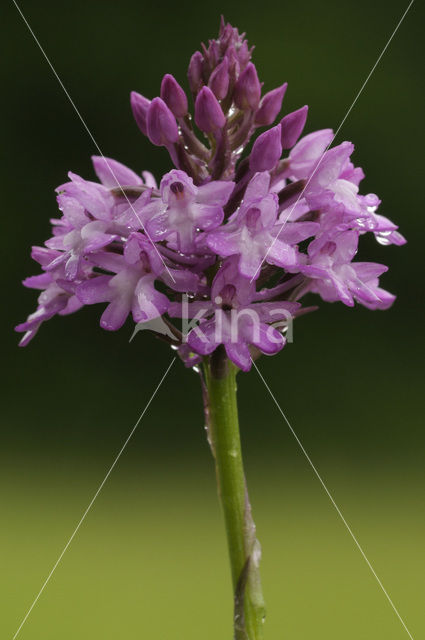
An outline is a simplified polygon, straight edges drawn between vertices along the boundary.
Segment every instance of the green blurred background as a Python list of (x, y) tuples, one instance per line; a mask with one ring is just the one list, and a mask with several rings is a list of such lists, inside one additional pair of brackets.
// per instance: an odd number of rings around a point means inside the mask
[[(100, 308), (92, 306), (73, 316), (48, 322), (28, 348), (20, 351), (12, 327), (35, 308), (35, 292), (21, 288), (20, 280), (37, 270), (29, 258), (30, 245), (43, 243), (56, 210), (53, 191), (71, 169), (88, 178), (93, 177), (89, 156), (97, 151), (11, 2), (2, 4), (1, 68), (3, 245), (2, 384), (0, 491), (0, 638), (11, 638), (172, 358), (167, 347), (142, 333), (129, 345), (130, 325), (113, 335), (98, 328)], [(367, 173), (362, 192), (376, 191), (383, 199), (382, 212), (397, 221), (410, 243), (403, 248), (383, 247), (365, 239), (363, 256), (391, 265), (383, 284), (398, 295), (396, 305), (386, 313), (322, 304), (320, 311), (296, 322), (293, 343), (274, 359), (262, 358), (260, 368), (416, 640), (424, 636), (425, 554), (423, 380), (423, 90), (421, 68), (424, 11), (416, 2), (337, 137), (356, 142), (355, 160)], [(26, 640), (145, 638), (152, 640), (230, 640), (232, 611), (224, 532), (216, 497), (213, 466), (204, 436), (198, 376), (176, 363), (20, 634)], [(151, 146), (133, 124), (128, 99), (130, 89), (155, 97), (163, 73), (172, 72), (185, 86), (186, 62), (202, 40), (215, 36), (221, 11), (256, 44), (254, 59), (267, 89), (288, 80), (285, 112), (310, 104), (307, 131), (330, 126), (336, 129), (408, 4), (397, 0), (286, 3), (237, 1), (228, 6), (189, 2), (75, 1), (65, 3), (24, 0), (19, 4), (105, 155), (117, 158), (138, 171), (149, 168), (158, 176), (170, 167), (166, 152)], [(272, 640), (403, 640), (407, 635), (255, 372), (240, 379), (240, 414), (248, 480), (263, 554), (263, 580), (268, 609), (266, 637)]]

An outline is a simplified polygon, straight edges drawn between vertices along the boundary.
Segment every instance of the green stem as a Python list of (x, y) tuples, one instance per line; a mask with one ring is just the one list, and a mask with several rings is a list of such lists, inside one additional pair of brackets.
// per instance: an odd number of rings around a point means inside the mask
[(226, 357), (224, 351), (219, 349), (205, 362), (204, 369), (207, 395), (206, 400), (207, 424), (211, 448), (215, 457), (218, 491), (224, 515), (230, 560), (233, 585), (235, 610), (234, 621), (234, 640), (262, 640), (263, 636), (264, 605), (259, 574), (260, 547), (255, 535), (255, 526), (252, 519), (244, 473), (239, 430), (236, 390), (236, 375), (237, 369)]

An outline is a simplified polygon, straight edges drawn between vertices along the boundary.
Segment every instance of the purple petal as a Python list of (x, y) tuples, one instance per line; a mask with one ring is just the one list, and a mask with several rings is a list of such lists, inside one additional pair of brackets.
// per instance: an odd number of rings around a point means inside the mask
[(307, 135), (302, 138), (294, 147), (290, 153), (290, 173), (294, 175), (297, 179), (307, 178), (316, 163), (323, 154), (328, 146), (333, 141), (333, 131), (330, 129), (323, 129)]
[(130, 103), (134, 118), (139, 128), (145, 136), (147, 133), (147, 125), (146, 121), (148, 108), (152, 102), (140, 94), (133, 91), (130, 95)]
[(244, 200), (247, 204), (252, 202), (256, 200), (264, 198), (269, 192), (270, 180), (270, 174), (267, 172), (263, 172), (261, 173), (257, 173), (250, 181), (246, 189), (245, 194)]
[(267, 355), (272, 355), (280, 351), (285, 344), (285, 339), (274, 327), (262, 324), (257, 328), (253, 327), (250, 330), (250, 343), (254, 345)]
[(227, 95), (229, 87), (229, 62), (226, 56), (219, 65), (215, 68), (210, 77), (208, 82), (209, 86), (214, 94), (218, 100), (223, 100)]
[(101, 316), (100, 325), (104, 330), (114, 331), (120, 329), (124, 324), (130, 312), (130, 306), (127, 299), (123, 297), (120, 297), (113, 300), (107, 307)]
[(262, 98), (260, 106), (255, 117), (255, 123), (258, 125), (268, 125), (272, 124), (279, 113), (281, 109), (283, 100), (287, 87), (287, 83), (284, 83), (283, 85), (269, 92)]
[(257, 138), (253, 146), (250, 157), (250, 166), (251, 170), (257, 172), (270, 171), (275, 167), (282, 154), (281, 131), (281, 125), (278, 125), (266, 131)]
[(261, 91), (261, 86), (258, 78), (257, 71), (253, 63), (249, 62), (240, 76), (236, 84), (234, 94), (234, 100), (236, 104), (240, 109), (245, 110), (249, 109), (253, 110), (257, 109), (260, 101)]
[(226, 120), (220, 105), (212, 91), (206, 86), (201, 89), (196, 99), (195, 106), (195, 122), (200, 129), (206, 133), (213, 132), (224, 127)]
[(354, 149), (354, 145), (349, 142), (344, 142), (336, 147), (327, 150), (320, 161), (314, 174), (311, 178), (309, 185), (309, 190), (314, 191), (326, 188), (336, 180), (338, 179), (346, 162), (350, 156)]
[(225, 257), (229, 256), (233, 254), (239, 253), (239, 243), (240, 233), (239, 229), (234, 232), (230, 233), (224, 230), (219, 230), (208, 233), (206, 241), (209, 248), (214, 251), (219, 255)]
[(109, 301), (111, 297), (112, 293), (109, 283), (112, 277), (108, 275), (101, 275), (84, 282), (77, 287), (76, 293), (79, 300), (84, 304), (92, 304)]
[(191, 330), (186, 341), (192, 349), (197, 353), (201, 355), (209, 355), (215, 350), (218, 345), (215, 339), (215, 324), (213, 320), (202, 323)]
[(143, 180), (134, 172), (118, 161), (102, 156), (92, 156), (92, 161), (96, 174), (103, 185), (109, 188), (114, 188), (122, 186), (139, 185), (143, 185)]
[(151, 103), (148, 109), (147, 116), (147, 128), (148, 136), (152, 143), (158, 146), (167, 146), (176, 142), (179, 136), (177, 124), (174, 115), (161, 98), (155, 98)]
[(194, 205), (194, 208), (196, 208), (196, 226), (201, 229), (206, 230), (213, 229), (219, 226), (222, 222), (224, 217), (224, 213), (222, 207), (215, 205), (206, 205)]
[(180, 118), (186, 115), (188, 108), (188, 103), (186, 95), (182, 88), (172, 75), (166, 74), (163, 78), (161, 85), (161, 90), (160, 94), (162, 99), (173, 113), (175, 117)]
[(238, 367), (243, 371), (248, 372), (251, 368), (252, 364), (251, 355), (248, 347), (245, 343), (241, 342), (242, 343), (226, 343), (225, 346), (226, 353), (230, 360)]
[(223, 206), (227, 203), (234, 189), (235, 183), (231, 181), (213, 181), (201, 186), (197, 189), (196, 201), (203, 204), (215, 204)]
[(308, 107), (306, 104), (305, 106), (285, 116), (281, 121), (282, 129), (282, 147), (285, 149), (289, 149), (293, 147), (297, 141), (303, 130), (306, 122), (308, 111)]
[(44, 273), (38, 275), (25, 278), (22, 283), (24, 286), (28, 288), (44, 290), (52, 281), (52, 277), (50, 273)]
[(292, 267), (297, 265), (297, 254), (295, 249), (289, 245), (277, 238), (270, 247), (267, 257), (267, 261), (272, 264), (276, 264), (280, 266), (287, 267)]
[(287, 222), (282, 228), (279, 238), (286, 243), (292, 245), (296, 244), (314, 235), (319, 231), (320, 227), (319, 223), (309, 222)]
[(351, 264), (357, 275), (361, 280), (368, 281), (378, 277), (387, 271), (388, 271), (388, 267), (384, 265), (376, 263), (366, 262), (355, 262)]

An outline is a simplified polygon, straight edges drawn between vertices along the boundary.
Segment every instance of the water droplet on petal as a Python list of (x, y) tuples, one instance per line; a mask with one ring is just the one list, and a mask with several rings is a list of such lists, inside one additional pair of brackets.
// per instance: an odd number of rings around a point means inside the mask
[(386, 231), (384, 232), (380, 232), (375, 234), (376, 239), (378, 243), (384, 246), (390, 245), (391, 243), (390, 237), (391, 233), (391, 231)]

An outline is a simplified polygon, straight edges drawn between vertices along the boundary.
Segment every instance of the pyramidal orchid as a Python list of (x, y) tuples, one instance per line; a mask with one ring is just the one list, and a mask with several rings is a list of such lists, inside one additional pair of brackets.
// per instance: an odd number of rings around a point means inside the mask
[(52, 237), (31, 252), (42, 272), (23, 281), (25, 286), (40, 291), (37, 310), (15, 329), (23, 334), (20, 344), (26, 346), (46, 320), (78, 311), (84, 305), (101, 304), (100, 326), (111, 331), (120, 329), (129, 317), (138, 326), (148, 326), (173, 346), (186, 366), (197, 367), (202, 379), (209, 440), (216, 463), (218, 484), (226, 525), (234, 593), (234, 637), (238, 640), (258, 640), (263, 637), (264, 606), (259, 571), (261, 553), (248, 499), (242, 461), (236, 402), (236, 372), (249, 370), (260, 354), (274, 355), (284, 348), (294, 318), (314, 309), (304, 305), (305, 294), (315, 294), (323, 300), (353, 306), (356, 302), (372, 310), (389, 308), (395, 297), (380, 286), (379, 278), (387, 269), (383, 264), (355, 261), (359, 241), (364, 234), (373, 234), (379, 243), (401, 245), (406, 242), (394, 223), (377, 211), (381, 201), (376, 195), (359, 193), (364, 173), (350, 161), (354, 147), (349, 141), (332, 146), (334, 134), (329, 128), (303, 135), (308, 111), (306, 106), (280, 116), (287, 83), (264, 94), (245, 36), (222, 20), (218, 37), (192, 55), (187, 73), (192, 102), (179, 82), (170, 73), (163, 77), (159, 96), (149, 99), (134, 91), (131, 95), (131, 107), (137, 126), (153, 145), (166, 147), (174, 166), (158, 181), (147, 170), (140, 175), (113, 159), (97, 156), (92, 159), (98, 182), (69, 173), (69, 180), (57, 188), (58, 218), (52, 221)]

